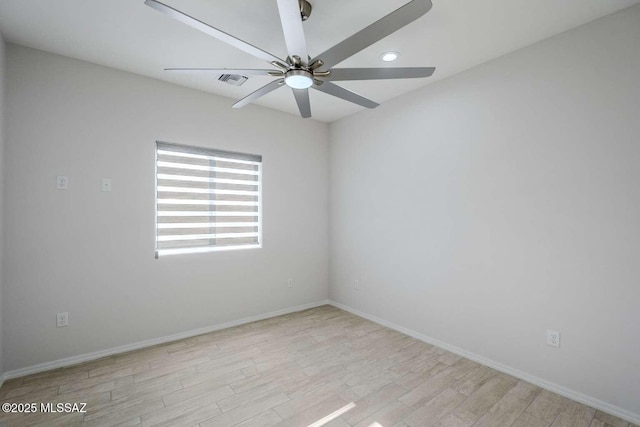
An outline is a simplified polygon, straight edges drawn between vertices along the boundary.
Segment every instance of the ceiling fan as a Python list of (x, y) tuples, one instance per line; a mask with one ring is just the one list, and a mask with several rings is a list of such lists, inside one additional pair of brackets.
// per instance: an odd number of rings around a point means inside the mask
[(156, 0), (146, 0), (145, 4), (177, 20), (271, 64), (276, 69), (178, 68), (168, 68), (167, 71), (207, 71), (220, 74), (266, 75), (278, 78), (235, 103), (232, 108), (240, 108), (285, 85), (291, 88), (302, 117), (307, 118), (311, 117), (311, 112), (308, 89), (312, 88), (319, 91), (368, 108), (376, 108), (379, 104), (333, 83), (335, 81), (388, 79), (417, 78), (429, 77), (435, 72), (435, 67), (391, 68), (331, 68), (341, 62), (426, 14), (432, 7), (431, 0), (413, 0), (367, 27), (313, 58), (308, 53), (302, 22), (310, 16), (313, 6), (306, 0), (276, 0), (284, 34), (288, 55), (286, 61), (265, 51)]

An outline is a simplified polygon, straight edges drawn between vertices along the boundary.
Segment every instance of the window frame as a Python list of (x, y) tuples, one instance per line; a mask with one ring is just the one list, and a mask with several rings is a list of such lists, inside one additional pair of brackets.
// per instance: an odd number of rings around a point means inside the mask
[[(251, 154), (191, 145), (180, 144), (156, 140), (154, 146), (154, 235), (155, 258), (158, 259), (162, 256), (167, 256), (191, 254), (226, 251), (232, 251), (254, 249), (260, 249), (263, 245), (263, 205), (262, 200), (263, 178), (263, 160), (262, 155)], [(188, 154), (202, 155), (214, 157), (218, 153), (221, 159), (242, 160), (255, 162), (258, 166), (257, 175), (257, 196), (258, 200), (257, 209), (257, 226), (258, 230), (257, 243), (251, 243), (236, 245), (215, 245), (181, 248), (166, 248), (162, 249), (158, 248), (158, 227), (159, 223), (158, 196), (158, 151), (164, 148), (173, 148), (178, 151)]]

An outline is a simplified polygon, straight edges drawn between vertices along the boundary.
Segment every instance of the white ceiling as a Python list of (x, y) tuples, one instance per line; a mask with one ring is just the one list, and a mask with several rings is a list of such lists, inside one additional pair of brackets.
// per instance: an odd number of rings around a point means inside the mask
[[(140, 0), (0, 0), (0, 30), (7, 41), (123, 70), (228, 97), (229, 105), (270, 81), (270, 77), (253, 77), (240, 88), (217, 81), (218, 76), (164, 72), (165, 67), (217, 67), (268, 68), (267, 64), (151, 9)], [(342, 63), (337, 67), (437, 66), (435, 75), (425, 79), (337, 83), (379, 103), (507, 53), (640, 2), (639, 0), (434, 0), (433, 9), (425, 16)], [(280, 57), (287, 57), (275, 0), (163, 0), (169, 5)], [(311, 57), (318, 54), (406, 3), (408, 0), (310, 0), (314, 8), (312, 16), (304, 25)], [(313, 119), (330, 122), (360, 111), (361, 107), (316, 91), (310, 91)], [(290, 90), (283, 88), (263, 97), (257, 104), (298, 115), (298, 110)], [(380, 53), (390, 50), (402, 52), (400, 59), (390, 65), (379, 60)]]

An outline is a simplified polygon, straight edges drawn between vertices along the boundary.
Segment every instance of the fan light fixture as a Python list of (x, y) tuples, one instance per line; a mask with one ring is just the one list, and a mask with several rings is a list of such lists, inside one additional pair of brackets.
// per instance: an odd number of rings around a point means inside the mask
[(304, 70), (294, 69), (287, 72), (284, 79), (286, 85), (293, 89), (306, 89), (312, 86), (313, 82), (312, 74)]
[(381, 55), (381, 59), (386, 62), (392, 62), (396, 60), (397, 60), (400, 55), (398, 52), (395, 52), (391, 51), (389, 52), (385, 52)]

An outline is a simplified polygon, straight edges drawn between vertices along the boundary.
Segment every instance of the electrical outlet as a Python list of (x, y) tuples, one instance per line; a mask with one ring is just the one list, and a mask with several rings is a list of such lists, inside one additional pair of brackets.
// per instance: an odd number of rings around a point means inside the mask
[(287, 287), (289, 288), (293, 288), (293, 279), (291, 278), (290, 277), (287, 281)]
[(354, 282), (354, 289), (358, 291), (360, 290), (360, 280), (358, 279), (357, 278)]
[(64, 327), (68, 326), (69, 322), (69, 313), (67, 312), (63, 312), (61, 313), (57, 313), (56, 318), (56, 326), (59, 327)]
[(547, 345), (559, 348), (560, 346), (560, 333), (557, 331), (551, 330), (547, 330)]
[(68, 188), (68, 177), (66, 176), (57, 176), (56, 179), (56, 188), (60, 190), (67, 190)]

